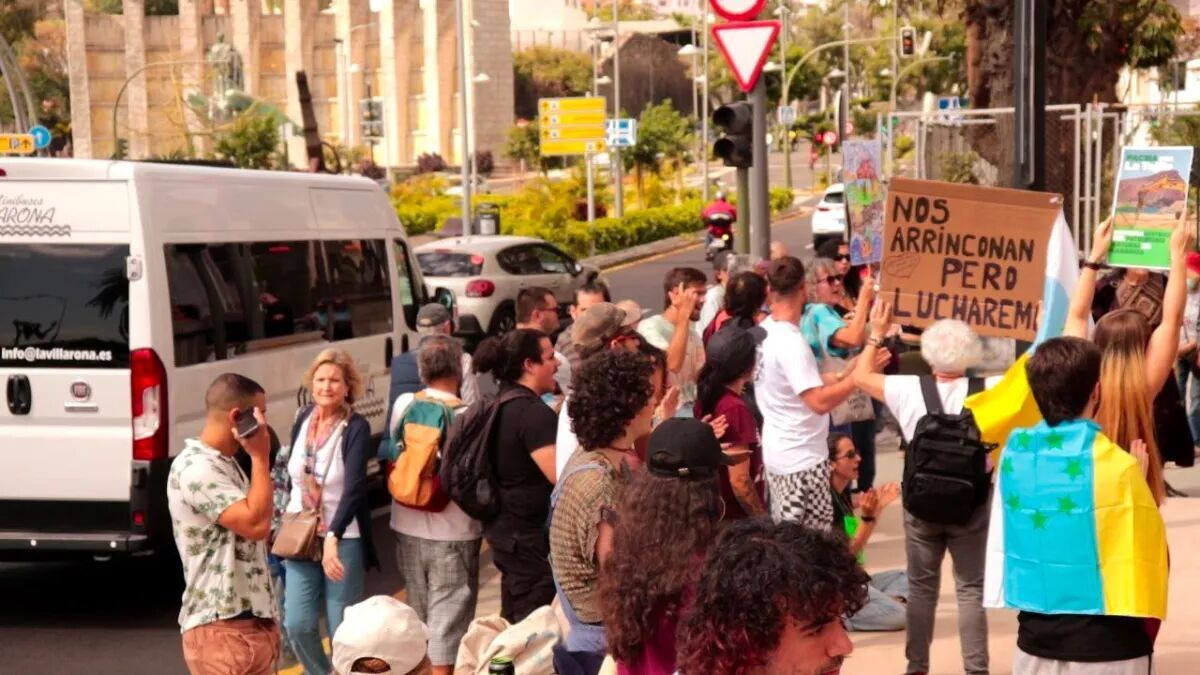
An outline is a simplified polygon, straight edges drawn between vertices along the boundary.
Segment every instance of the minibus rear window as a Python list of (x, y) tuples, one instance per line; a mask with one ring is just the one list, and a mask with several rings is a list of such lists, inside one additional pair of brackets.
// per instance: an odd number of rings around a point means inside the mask
[(0, 368), (127, 368), (129, 364), (128, 314), (129, 284), (126, 274), (126, 260), (130, 250), (128, 245), (0, 244)]

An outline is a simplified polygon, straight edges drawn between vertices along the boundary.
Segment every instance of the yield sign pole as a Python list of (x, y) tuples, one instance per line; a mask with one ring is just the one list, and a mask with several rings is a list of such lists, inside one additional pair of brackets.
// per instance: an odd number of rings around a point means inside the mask
[(769, 152), (766, 140), (767, 126), (767, 100), (765, 82), (759, 79), (751, 94), (753, 113), (752, 137), (753, 159), (750, 171), (750, 191), (751, 195), (750, 210), (751, 254), (758, 256), (763, 260), (768, 260), (771, 236), (770, 229), (769, 172), (768, 170)]

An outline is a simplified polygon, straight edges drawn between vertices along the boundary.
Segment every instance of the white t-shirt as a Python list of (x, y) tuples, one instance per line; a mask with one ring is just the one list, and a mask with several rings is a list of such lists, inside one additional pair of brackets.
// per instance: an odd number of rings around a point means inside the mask
[[(679, 372), (670, 374), (669, 383), (680, 388), (680, 410), (690, 410), (697, 397), (697, 380), (705, 358), (704, 346), (700, 337), (692, 327), (694, 323), (689, 325), (688, 341), (683, 362)], [(638, 324), (637, 331), (645, 341), (664, 352), (669, 350), (676, 328), (664, 315), (660, 314), (643, 320)]]
[[(342, 437), (348, 424), (346, 419), (339, 423), (326, 442), (317, 450), (313, 470), (318, 484), (322, 486), (322, 518), (326, 528), (332, 523), (345, 488), (345, 469), (342, 451)], [(301, 426), (288, 463), (288, 472), (291, 480), (292, 488), (286, 512), (292, 513), (301, 511), (303, 506), (302, 496), (304, 492), (306, 459), (308, 455), (307, 440), (308, 429), (312, 419), (311, 413)], [(356, 518), (352, 520), (341, 539), (360, 538), (360, 532)], [(330, 461), (330, 453), (334, 453), (334, 457)]]
[(555, 461), (556, 467), (556, 478), (563, 475), (564, 470), (570, 458), (579, 447), (579, 442), (572, 428), (568, 409), (569, 399), (564, 400), (559, 413), (556, 437), (556, 457)]
[(762, 438), (763, 460), (766, 469), (779, 476), (805, 471), (828, 459), (828, 451), (826, 445), (829, 428), (829, 415), (814, 413), (799, 396), (804, 392), (824, 385), (812, 350), (797, 324), (777, 321), (769, 316), (760, 325), (768, 334), (761, 346), (755, 377), (755, 397), (764, 419)]
[[(928, 411), (925, 405), (918, 376), (898, 376), (885, 376), (884, 383), (884, 396), (886, 405), (898, 422), (905, 440), (911, 441), (919, 421)], [(962, 410), (968, 389), (968, 378), (964, 377), (947, 381), (938, 381), (936, 385), (944, 412), (948, 414), (957, 414)], [(994, 386), (1003, 376), (985, 378), (985, 389)]]
[(703, 332), (715, 318), (723, 306), (726, 293), (726, 289), (724, 285), (718, 283), (709, 288), (706, 293), (702, 307), (699, 320), (693, 324), (693, 329), (702, 335)]
[[(393, 531), (412, 537), (437, 541), (472, 541), (482, 538), (482, 525), (464, 512), (452, 501), (440, 512), (431, 512), (408, 508), (392, 500), (391, 507), (390, 526)], [(415, 394), (403, 394), (396, 400), (390, 415), (388, 429), (395, 429)], [(431, 398), (447, 400), (454, 399), (452, 395), (428, 387), (423, 392)]]

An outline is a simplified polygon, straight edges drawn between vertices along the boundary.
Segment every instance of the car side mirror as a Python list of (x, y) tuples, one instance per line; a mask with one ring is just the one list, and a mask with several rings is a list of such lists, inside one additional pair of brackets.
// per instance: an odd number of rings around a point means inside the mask
[(571, 261), (571, 272), (573, 276), (577, 276), (583, 271), (583, 267), (580, 263), (576, 261)]

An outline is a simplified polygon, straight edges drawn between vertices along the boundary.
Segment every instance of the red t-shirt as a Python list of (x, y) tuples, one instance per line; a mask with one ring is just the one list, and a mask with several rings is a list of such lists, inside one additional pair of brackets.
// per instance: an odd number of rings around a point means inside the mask
[[(727, 432), (719, 441), (734, 446), (748, 446), (751, 451), (749, 462), (751, 475), (760, 499), (764, 498), (764, 489), (762, 467), (762, 456), (758, 429), (752, 413), (741, 397), (727, 389), (718, 401), (713, 411), (701, 411), (699, 401), (693, 410), (697, 418), (710, 414), (715, 418), (724, 415), (728, 424)], [(720, 475), (720, 490), (726, 506), (725, 521), (731, 521), (748, 517), (734, 493), (731, 485), (727, 468), (723, 468)]]

